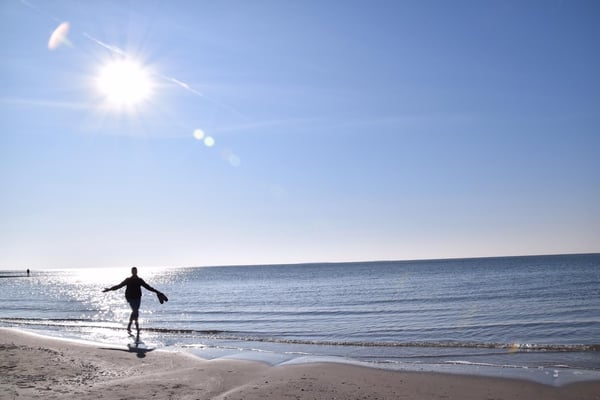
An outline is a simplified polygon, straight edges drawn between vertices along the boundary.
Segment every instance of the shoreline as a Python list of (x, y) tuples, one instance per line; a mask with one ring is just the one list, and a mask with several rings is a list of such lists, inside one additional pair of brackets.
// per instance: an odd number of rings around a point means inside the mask
[[(558, 387), (580, 382), (600, 381), (600, 370), (597, 363), (600, 352), (581, 352), (582, 356), (588, 358), (583, 365), (579, 366), (563, 356), (577, 352), (515, 352), (487, 353), (482, 357), (475, 354), (457, 354), (453, 356), (437, 356), (409, 357), (405, 359), (394, 354), (372, 358), (369, 354), (355, 353), (360, 346), (350, 349), (323, 350), (316, 345), (305, 345), (301, 347), (278, 343), (267, 346), (262, 342), (209, 339), (200, 345), (167, 344), (151, 332), (143, 335), (146, 345), (163, 351), (184, 353), (206, 361), (226, 360), (256, 362), (275, 367), (311, 364), (340, 364), (387, 371), (403, 372), (432, 373), (521, 380)], [(127, 349), (126, 343), (130, 341), (124, 333), (124, 328), (120, 327), (121, 335), (96, 335), (66, 334), (66, 332), (31, 329), (14, 326), (7, 328), (44, 338), (49, 338), (99, 347), (111, 346)], [(529, 357), (537, 358), (533, 363)], [(557, 361), (556, 356), (564, 357)]]
[(40, 395), (45, 398), (112, 399), (124, 398), (146, 399), (155, 395), (160, 398), (197, 399), (247, 399), (272, 398), (321, 399), (394, 399), (398, 398), (429, 399), (455, 398), (468, 399), (507, 399), (527, 398), (564, 399), (600, 399), (600, 381), (579, 382), (558, 387), (546, 385), (520, 379), (499, 378), (431, 372), (393, 371), (348, 364), (329, 363), (301, 364), (271, 366), (262, 362), (231, 359), (205, 360), (185, 352), (162, 350), (129, 349), (125, 346), (113, 346), (53, 338), (9, 328), (0, 328), (0, 397), (33, 398)]

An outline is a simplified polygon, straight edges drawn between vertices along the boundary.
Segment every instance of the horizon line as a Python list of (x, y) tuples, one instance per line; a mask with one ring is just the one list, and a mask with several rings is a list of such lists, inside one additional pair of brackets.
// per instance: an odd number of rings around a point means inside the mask
[[(205, 265), (198, 265), (144, 266), (140, 264), (133, 265), (133, 266), (151, 269), (167, 268), (216, 268), (239, 267), (274, 266), (295, 266), (325, 264), (327, 265), (338, 264), (384, 263), (395, 262), (403, 263), (414, 262), (441, 261), (487, 259), (510, 258), (545, 257), (572, 256), (581, 256), (600, 255), (600, 252), (574, 252), (572, 253), (556, 253), (534, 254), (501, 255), (487, 256), (477, 256), (434, 258), (395, 259), (358, 260), (354, 261), (318, 261), (296, 262), (283, 263), (229, 264)], [(90, 269), (106, 269), (131, 268), (132, 264), (127, 266), (80, 267), (50, 267), (34, 268), (38, 271), (55, 270)], [(19, 271), (24, 267), (0, 267), (0, 271), (10, 272)], [(28, 267), (31, 271), (32, 267)]]

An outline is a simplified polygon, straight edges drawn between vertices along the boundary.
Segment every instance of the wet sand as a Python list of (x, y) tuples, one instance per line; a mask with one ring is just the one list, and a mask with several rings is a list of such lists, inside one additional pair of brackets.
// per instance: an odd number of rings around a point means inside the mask
[(220, 359), (207, 361), (185, 353), (155, 350), (150, 351), (81, 343), (39, 336), (0, 327), (0, 399), (124, 399), (345, 399), (481, 399), (485, 400), (532, 399), (587, 399), (600, 400), (600, 382), (587, 382), (558, 387), (547, 386), (523, 380), (479, 377), (431, 373), (388, 371), (341, 364), (306, 364), (275, 367), (255, 362)]

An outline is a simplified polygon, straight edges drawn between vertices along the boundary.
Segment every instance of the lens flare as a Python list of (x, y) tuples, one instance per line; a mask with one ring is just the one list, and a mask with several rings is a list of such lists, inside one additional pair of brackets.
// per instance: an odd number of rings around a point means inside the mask
[(205, 135), (205, 133), (200, 129), (196, 129), (193, 131), (193, 135), (195, 139), (200, 140), (200, 141), (204, 139)]
[(215, 141), (213, 137), (207, 136), (208, 137), (204, 138), (204, 144), (208, 147), (213, 147), (215, 145)]
[(222, 153), (224, 159), (229, 162), (231, 166), (235, 167), (239, 167), (241, 164), (241, 160), (233, 151), (229, 149), (225, 149)]
[(55, 50), (63, 44), (71, 45), (67, 38), (68, 33), (71, 25), (67, 22), (63, 22), (53, 31), (48, 42), (48, 50)]

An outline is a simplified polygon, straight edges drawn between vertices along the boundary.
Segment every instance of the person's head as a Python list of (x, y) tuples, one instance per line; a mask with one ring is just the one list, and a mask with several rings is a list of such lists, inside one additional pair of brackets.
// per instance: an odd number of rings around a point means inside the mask
[(131, 272), (133, 276), (137, 276), (137, 269), (136, 267), (132, 267)]

